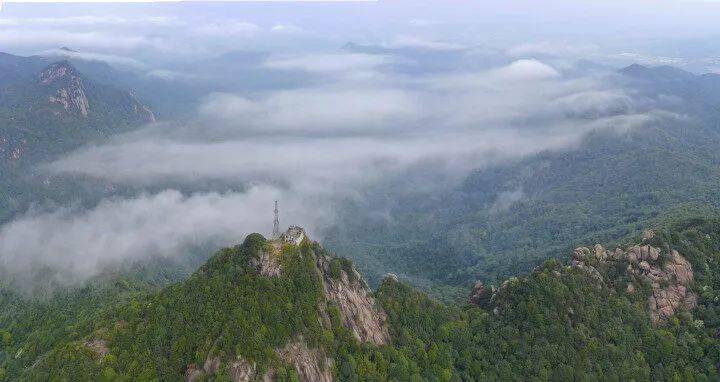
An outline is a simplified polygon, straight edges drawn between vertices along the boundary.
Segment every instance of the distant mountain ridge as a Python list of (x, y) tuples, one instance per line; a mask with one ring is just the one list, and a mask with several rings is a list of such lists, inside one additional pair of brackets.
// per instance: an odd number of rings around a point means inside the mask
[[(387, 191), (369, 192), (339, 209), (339, 223), (327, 228), (325, 243), (329, 248), (353, 258), (372, 284), (379, 282), (384, 272), (391, 271), (438, 296), (453, 294), (449, 285), (461, 287), (480, 279), (490, 282), (529, 270), (546, 259), (560, 256), (574, 246), (589, 241), (610, 243), (636, 233), (671, 213), (693, 215), (701, 212), (713, 217), (720, 209), (720, 199), (716, 191), (720, 186), (720, 76), (715, 74), (698, 75), (674, 68), (633, 65), (618, 71), (612, 78), (653, 110), (641, 114), (649, 122), (620, 134), (607, 129), (589, 133), (577, 146), (563, 150), (543, 152), (514, 161), (479, 168), (473, 171), (455, 188), (438, 194), (387, 195)], [(519, 195), (506, 209), (493, 209), (497, 201), (508, 195)]]
[(652, 80), (675, 80), (686, 81), (691, 80), (697, 77), (695, 74), (672, 66), (666, 66), (668, 65), (651, 67), (638, 64), (633, 64), (619, 70), (619, 73), (628, 76), (641, 79)]
[(20, 60), (21, 64), (15, 70), (16, 74), (12, 83), (0, 88), (0, 114), (8, 122), (0, 144), (0, 153), (3, 153), (4, 160), (17, 161), (28, 153), (38, 156), (62, 152), (71, 149), (84, 142), (100, 138), (141, 125), (155, 122), (155, 117), (152, 111), (135, 97), (133, 93), (109, 85), (99, 84), (87, 78), (66, 60), (52, 63), (37, 72), (30, 72), (36, 69), (36, 62)]
[[(39, 56), (23, 57), (0, 53), (0, 119), (3, 123), (0, 133), (0, 222), (25, 211), (30, 204), (54, 203), (62, 195), (67, 198), (77, 195), (78, 189), (70, 191), (70, 187), (83, 188), (77, 186), (48, 183), (48, 175), (37, 173), (37, 165), (54, 159), (63, 154), (87, 144), (104, 142), (112, 135), (133, 130), (156, 121), (154, 112), (132, 92), (116, 85), (99, 82), (90, 78), (68, 60), (52, 61)], [(104, 185), (92, 185), (87, 194), (94, 195), (104, 189)]]

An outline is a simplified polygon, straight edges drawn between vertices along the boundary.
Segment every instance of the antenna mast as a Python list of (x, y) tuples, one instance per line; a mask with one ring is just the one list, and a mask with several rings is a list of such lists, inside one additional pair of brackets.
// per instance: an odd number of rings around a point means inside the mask
[(273, 239), (277, 239), (280, 237), (279, 218), (278, 201), (275, 201), (274, 218), (274, 225), (273, 229), (272, 236)]

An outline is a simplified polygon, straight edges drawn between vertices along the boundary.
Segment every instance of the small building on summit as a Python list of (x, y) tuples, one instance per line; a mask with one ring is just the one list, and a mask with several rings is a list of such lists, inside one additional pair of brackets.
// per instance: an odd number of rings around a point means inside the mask
[(303, 228), (298, 226), (290, 226), (287, 231), (280, 236), (280, 238), (283, 242), (296, 245), (300, 245), (307, 236)]

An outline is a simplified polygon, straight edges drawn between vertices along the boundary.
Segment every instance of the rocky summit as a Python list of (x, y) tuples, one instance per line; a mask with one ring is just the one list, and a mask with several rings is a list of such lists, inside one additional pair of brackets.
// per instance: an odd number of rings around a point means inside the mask
[[(720, 345), (715, 314), (717, 276), (720, 272), (720, 222), (693, 222), (669, 232), (664, 230), (610, 250), (601, 245), (575, 248), (569, 261), (548, 260), (529, 274), (508, 278), (498, 287), (478, 281), (472, 286), (469, 302), (441, 304), (402, 281), (398, 276), (388, 275), (373, 293), (350, 261), (330, 253), (296, 226), (270, 240), (252, 233), (240, 245), (220, 250), (188, 278), (155, 291), (133, 292), (126, 280), (114, 284), (122, 298), (82, 320), (63, 318), (83, 307), (76, 304), (52, 309), (53, 304), (33, 307), (25, 316), (21, 297), (14, 299), (19, 316), (0, 329), (5, 348), (3, 365), (13, 377), (22, 380), (93, 380), (282, 381), (447, 380), (574, 380), (576, 376), (592, 380), (682, 380), (683, 375), (706, 381), (718, 379)], [(31, 326), (37, 311), (61, 324), (53, 347), (36, 342), (37, 335), (25, 336), (20, 329)], [(102, 300), (102, 295), (92, 295), (92, 301)]]
[(628, 279), (626, 289), (627, 293), (633, 294), (644, 286), (649, 286), (651, 290), (647, 305), (653, 324), (657, 325), (663, 323), (681, 309), (690, 310), (697, 305), (697, 295), (690, 289), (694, 276), (691, 264), (676, 250), (665, 251), (646, 243), (654, 238), (652, 232), (647, 232), (644, 237), (644, 243), (630, 246), (625, 249), (617, 248), (611, 251), (598, 244), (592, 249), (585, 247), (580, 247), (574, 250), (571, 262), (572, 267), (584, 269), (603, 280), (600, 270), (605, 270), (609, 268), (623, 268)]
[(39, 79), (39, 83), (45, 86), (57, 88), (55, 95), (49, 97), (48, 102), (55, 104), (60, 104), (66, 112), (76, 114), (84, 117), (88, 117), (89, 104), (82, 79), (75, 69), (66, 61), (62, 61), (51, 65), (40, 73)]

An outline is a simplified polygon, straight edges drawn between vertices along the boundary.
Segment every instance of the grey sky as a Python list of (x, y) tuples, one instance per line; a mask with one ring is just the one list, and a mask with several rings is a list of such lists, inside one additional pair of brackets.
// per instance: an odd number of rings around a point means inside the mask
[(388, 45), (444, 43), (475, 48), (510, 49), (525, 54), (582, 55), (599, 60), (628, 62), (633, 59), (686, 65), (697, 70), (715, 65), (712, 59), (720, 53), (711, 43), (720, 31), (717, 21), (720, 5), (717, 1), (557, 1), (394, 1), (333, 3), (284, 2), (266, 3), (54, 4), (6, 4), (0, 16), (0, 50), (29, 54), (52, 48), (63, 41), (79, 50), (120, 53), (155, 62), (195, 54), (210, 54), (222, 50), (250, 48), (290, 51), (339, 47), (348, 41)]

